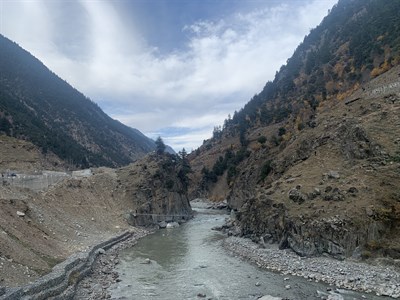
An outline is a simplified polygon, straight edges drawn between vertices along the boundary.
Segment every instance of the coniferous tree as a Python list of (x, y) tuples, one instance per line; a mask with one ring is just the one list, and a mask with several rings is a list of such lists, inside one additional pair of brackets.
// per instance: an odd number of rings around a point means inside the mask
[(192, 171), (187, 157), (187, 153), (184, 147), (181, 152), (180, 150), (178, 153), (178, 155), (180, 162), (179, 170), (178, 172), (178, 176), (183, 184), (186, 192), (189, 184), (189, 179), (188, 174)]
[(159, 135), (155, 142), (156, 146), (156, 152), (158, 155), (162, 155), (164, 152), (166, 148), (166, 147), (161, 137)]

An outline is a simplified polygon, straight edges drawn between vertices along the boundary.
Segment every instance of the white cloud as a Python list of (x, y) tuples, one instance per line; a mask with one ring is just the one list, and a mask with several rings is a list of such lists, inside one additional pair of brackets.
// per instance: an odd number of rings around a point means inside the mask
[(221, 124), (226, 116), (241, 107), (256, 93), (260, 91), (267, 80), (272, 80), (276, 71), (290, 56), (305, 34), (319, 23), (336, 0), (311, 0), (294, 8), (286, 3), (272, 8), (265, 7), (253, 12), (233, 15), (217, 20), (204, 20), (186, 26), (183, 30), (188, 42), (185, 49), (171, 53), (161, 53), (151, 45), (146, 44), (145, 39), (133, 28), (128, 28), (110, 1), (79, 0), (80, 9), (84, 10), (88, 26), (84, 28), (72, 28), (72, 30), (87, 30), (85, 44), (90, 49), (82, 49), (87, 55), (78, 58), (66, 55), (54, 42), (61, 28), (54, 28), (53, 11), (55, 6), (47, 5), (45, 0), (29, 1), (16, 1), (1, 0), (2, 19), (0, 27), (2, 33), (17, 42), (44, 62), (47, 66), (101, 105), (114, 117), (127, 124), (145, 132), (154, 132), (170, 126), (191, 128), (194, 133), (175, 137), (173, 143), (183, 143), (181, 139), (187, 139), (186, 147), (190, 149), (199, 146), (204, 139), (205, 129), (211, 136), (213, 126)]
[(12, 38), (18, 37), (22, 43), (28, 45), (32, 48), (37, 49), (44, 53), (51, 51), (52, 46), (47, 43), (43, 43), (43, 40), (36, 38), (39, 37), (44, 38), (45, 41), (48, 41), (52, 35), (52, 27), (47, 24), (46, 20), (49, 20), (50, 14), (46, 7), (44, 0), (18, 2), (20, 1), (1, 0), (0, 7), (0, 27), (1, 33)]
[(210, 138), (210, 133), (209, 129), (204, 129), (200, 130), (196, 130), (189, 133), (182, 134), (173, 136), (171, 136), (164, 138), (165, 143), (169, 145), (177, 152), (178, 152), (184, 148), (188, 152), (194, 151), (197, 147), (201, 145), (203, 140)]

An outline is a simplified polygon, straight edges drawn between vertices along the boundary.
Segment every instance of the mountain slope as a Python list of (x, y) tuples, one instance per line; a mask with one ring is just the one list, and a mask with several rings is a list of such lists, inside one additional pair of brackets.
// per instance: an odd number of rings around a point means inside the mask
[[(97, 244), (104, 239), (128, 229), (134, 231), (139, 230), (135, 226), (157, 225), (161, 221), (170, 221), (183, 222), (193, 216), (187, 194), (185, 177), (183, 172), (184, 162), (174, 155), (166, 154), (162, 155), (150, 154), (133, 163), (121, 168), (93, 168), (93, 175), (69, 177), (55, 185), (36, 192), (27, 188), (20, 188), (14, 185), (0, 184), (0, 286), (13, 286), (26, 284), (51, 271), (52, 267), (77, 251), (86, 250), (89, 245)], [(23, 217), (16, 212), (23, 212)], [(22, 142), (22, 146), (30, 145)]]
[(273, 82), (268, 82), (262, 91), (251, 99), (241, 110), (225, 121), (224, 127), (191, 156), (193, 175), (192, 195), (221, 199), (227, 198), (231, 208), (238, 211), (235, 231), (261, 241), (279, 242), (282, 248), (289, 247), (301, 255), (329, 254), (339, 258), (362, 252), (364, 256), (379, 254), (399, 258), (400, 244), (398, 233), (400, 214), (399, 133), (399, 92), (400, 34), (400, 1), (356, 0), (341, 0), (317, 28), (311, 31), (284, 66), (277, 73)]
[(276, 75), (274, 81), (266, 84), (263, 90), (247, 103), (242, 110), (234, 114), (232, 120), (227, 120), (226, 124), (229, 129), (237, 132), (246, 130), (252, 126), (267, 125), (280, 122), (289, 116), (299, 118), (296, 122), (296, 129), (309, 125), (315, 110), (320, 104), (329, 99), (337, 99), (342, 100), (362, 84), (400, 63), (400, 23), (399, 18), (400, 2), (391, 0), (385, 1), (367, 0), (341, 0), (324, 19), (321, 24), (310, 32), (296, 50), (292, 56)]
[(155, 148), (154, 142), (135, 129), (130, 128), (111, 118), (107, 115), (93, 102), (49, 70), (38, 60), (20, 47), (3, 36), (0, 37), (0, 131), (10, 136), (28, 140), (41, 148), (44, 153), (48, 151), (52, 152), (69, 164), (81, 167), (96, 166), (119, 166), (128, 164)]

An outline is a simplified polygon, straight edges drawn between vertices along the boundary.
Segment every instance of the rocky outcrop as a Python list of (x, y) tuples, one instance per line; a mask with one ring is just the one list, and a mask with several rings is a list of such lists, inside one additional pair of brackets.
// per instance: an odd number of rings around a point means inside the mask
[(340, 143), (341, 151), (345, 159), (349, 160), (360, 159), (364, 159), (380, 155), (380, 147), (370, 139), (365, 129), (359, 124), (358, 124), (353, 120), (342, 123), (336, 132), (336, 140)]
[[(373, 161), (380, 162), (386, 157), (382, 154), (381, 147), (369, 137), (364, 127), (353, 119), (338, 123), (339, 120), (332, 120), (316, 125), (316, 130), (311, 130), (306, 134), (298, 136), (288, 143), (281, 146), (278, 153), (272, 153), (264, 149), (254, 154), (241, 164), (241, 173), (235, 180), (232, 185), (227, 199), (229, 204), (232, 209), (239, 209), (249, 199), (255, 197), (255, 187), (259, 185), (262, 171), (263, 162), (269, 157), (274, 157), (271, 163), (271, 176), (263, 182), (267, 187), (275, 180), (283, 176), (293, 167), (317, 155), (325, 147), (332, 149), (348, 164), (355, 164), (357, 160), (366, 159)], [(288, 193), (290, 199), (295, 202), (302, 203), (310, 197), (310, 195), (306, 195), (294, 187)], [(338, 189), (333, 188), (332, 195), (328, 195), (326, 200), (337, 199), (343, 200), (341, 193)], [(340, 176), (337, 171), (329, 170), (325, 177), (332, 179), (339, 179)], [(323, 127), (325, 129), (328, 125), (329, 133), (324, 130), (319, 130)]]
[(357, 224), (351, 219), (337, 215), (332, 217), (326, 217), (322, 216), (315, 218), (311, 218), (297, 215), (290, 215), (286, 207), (282, 203), (278, 203), (270, 199), (254, 199), (247, 202), (237, 214), (237, 220), (236, 225), (239, 226), (241, 235), (249, 237), (263, 244), (270, 243), (278, 243), (281, 249), (289, 248), (296, 252), (299, 256), (312, 256), (326, 254), (336, 258), (342, 259), (350, 256), (360, 256), (363, 250), (366, 250), (369, 244), (380, 239), (385, 231), (387, 226), (384, 222), (375, 220), (366, 220), (365, 222)]
[(134, 209), (130, 211), (126, 214), (126, 218), (129, 224), (135, 226), (145, 226), (155, 224), (162, 222), (180, 222), (188, 219), (192, 217), (192, 212), (187, 194), (187, 187), (181, 164), (175, 155), (166, 154), (162, 155), (153, 154), (128, 167), (121, 169), (119, 173), (120, 183), (123, 189), (123, 193), (122, 197), (133, 204)]

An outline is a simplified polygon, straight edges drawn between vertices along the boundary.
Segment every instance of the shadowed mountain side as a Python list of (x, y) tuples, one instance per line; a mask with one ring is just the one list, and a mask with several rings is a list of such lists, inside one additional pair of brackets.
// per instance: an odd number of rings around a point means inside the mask
[(154, 142), (135, 129), (128, 127), (106, 115), (97, 105), (52, 72), (37, 59), (16, 44), (0, 35), (0, 132), (16, 138), (28, 140), (40, 148), (43, 153), (52, 152), (69, 165), (85, 168), (92, 166), (120, 166), (128, 164), (156, 148)]

